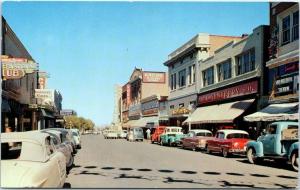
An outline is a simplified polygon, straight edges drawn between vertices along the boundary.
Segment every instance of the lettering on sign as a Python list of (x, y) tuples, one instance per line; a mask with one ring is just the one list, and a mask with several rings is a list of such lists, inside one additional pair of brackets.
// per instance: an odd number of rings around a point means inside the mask
[(34, 62), (30, 60), (28, 60), (24, 58), (10, 58), (6, 56), (2, 56), (1, 58), (2, 68), (2, 76), (4, 80), (9, 79), (19, 79), (25, 76), (25, 74), (29, 74), (32, 73), (37, 70), (37, 64)]
[(143, 72), (142, 78), (143, 76), (143, 82), (148, 83), (164, 83), (165, 81), (165, 73), (153, 72)]
[(213, 102), (227, 99), (251, 94), (259, 92), (258, 91), (258, 83), (257, 81), (254, 81), (250, 82), (232, 87), (222, 90), (214, 92), (199, 96), (198, 99), (199, 104), (201, 104)]

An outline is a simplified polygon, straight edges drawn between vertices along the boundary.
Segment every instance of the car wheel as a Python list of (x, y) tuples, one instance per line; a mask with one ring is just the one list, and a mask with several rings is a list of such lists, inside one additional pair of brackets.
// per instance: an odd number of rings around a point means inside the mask
[(154, 144), (154, 141), (151, 140), (151, 144)]
[(229, 157), (228, 151), (226, 149), (222, 149), (222, 153), (223, 157), (227, 158), (228, 157)]
[(255, 148), (249, 148), (247, 151), (246, 156), (247, 154), (247, 158), (249, 162), (249, 163), (254, 164), (257, 162), (256, 153), (254, 149)]
[(193, 145), (191, 150), (194, 151), (196, 150), (196, 147)]
[(292, 168), (296, 171), (298, 171), (298, 160), (299, 162), (298, 152), (293, 152), (291, 158), (291, 162)]

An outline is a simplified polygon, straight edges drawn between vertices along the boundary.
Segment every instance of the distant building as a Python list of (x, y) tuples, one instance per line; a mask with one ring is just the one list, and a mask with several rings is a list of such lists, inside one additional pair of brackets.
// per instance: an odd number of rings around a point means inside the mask
[(122, 120), (121, 111), (121, 101), (122, 91), (122, 87), (119, 85), (115, 85), (114, 88), (114, 104), (113, 119), (112, 123), (115, 128), (115, 129), (120, 130), (122, 129), (121, 124), (121, 118)]

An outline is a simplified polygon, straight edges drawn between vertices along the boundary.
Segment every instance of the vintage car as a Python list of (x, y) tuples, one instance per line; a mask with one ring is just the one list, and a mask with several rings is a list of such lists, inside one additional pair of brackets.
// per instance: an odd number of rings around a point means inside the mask
[(249, 136), (248, 132), (241, 130), (237, 130), (226, 129), (222, 130), (218, 130), (215, 137), (209, 140), (207, 140), (207, 145), (206, 149), (207, 153), (213, 152), (217, 152), (222, 153), (223, 157), (227, 157), (231, 154), (245, 154), (246, 150), (246, 145), (249, 140)]
[(118, 137), (118, 131), (114, 130), (107, 130), (105, 134), (104, 133), (104, 138), (107, 139), (117, 139)]
[(298, 132), (298, 122), (280, 121), (282, 122), (275, 122), (268, 125), (266, 131), (255, 141), (249, 141), (247, 144), (247, 157), (249, 162), (253, 164), (257, 162), (262, 161), (264, 158), (276, 160), (287, 161), (291, 164), (292, 168), (296, 171), (298, 171), (298, 149), (299, 145)]
[(183, 132), (182, 134), (182, 129), (181, 127), (173, 126), (169, 126), (165, 128), (163, 133), (160, 136), (160, 145), (165, 145), (174, 146), (172, 145), (177, 146), (180, 142), (181, 138), (184, 137)]
[(166, 126), (159, 126), (155, 128), (154, 132), (151, 136), (151, 142), (152, 144), (156, 142), (156, 143), (160, 142), (160, 135), (163, 133)]
[(127, 130), (121, 130), (120, 132), (119, 130), (118, 137), (119, 138), (123, 138), (124, 140), (127, 136)]
[(138, 127), (134, 128), (130, 128), (127, 136), (127, 140), (132, 142), (133, 141), (143, 141), (144, 137), (143, 129)]
[(71, 133), (72, 133), (72, 137), (75, 143), (76, 149), (81, 149), (81, 140), (80, 136), (78, 132), (72, 129), (70, 129)]
[(64, 142), (71, 145), (72, 147), (72, 154), (76, 154), (77, 152), (75, 141), (72, 136), (72, 132), (69, 130), (62, 128), (49, 128), (44, 130), (53, 130), (61, 132), (62, 136), (62, 142)]
[(207, 140), (209, 140), (213, 138), (212, 132), (208, 130), (204, 129), (197, 129), (193, 130), (190, 130), (186, 137), (181, 139), (182, 143), (182, 148), (185, 149), (190, 149), (194, 151), (195, 150), (205, 149), (207, 144)]
[(69, 144), (62, 142), (62, 135), (60, 131), (50, 130), (41, 130), (42, 133), (46, 133), (49, 134), (55, 146), (56, 150), (61, 152), (65, 155), (66, 159), (66, 167), (68, 173), (70, 169), (71, 169), (74, 163), (74, 155), (72, 153), (72, 146)]
[(49, 134), (38, 132), (40, 131), (32, 131), (28, 132), (17, 132), (1, 133), (1, 187), (4, 188), (62, 188), (65, 182), (66, 176), (66, 159), (62, 152), (57, 151)]

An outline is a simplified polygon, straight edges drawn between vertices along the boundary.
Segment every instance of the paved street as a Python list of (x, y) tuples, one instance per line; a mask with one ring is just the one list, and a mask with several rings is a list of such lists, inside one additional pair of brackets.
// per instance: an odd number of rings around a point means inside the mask
[(275, 167), (275, 163), (269, 162), (264, 163), (265, 166), (251, 165), (246, 162), (246, 158), (238, 157), (228, 158), (224, 158), (218, 155), (209, 155), (205, 153), (197, 152), (171, 147), (163, 147), (158, 145), (145, 142), (128, 142), (122, 139), (112, 140), (104, 139), (102, 135), (82, 135), (82, 148), (76, 156), (75, 161), (76, 166), (71, 170), (66, 182), (70, 183), (72, 188), (94, 187), (111, 188), (125, 187), (126, 188), (190, 188), (222, 188), (227, 187), (236, 188), (247, 187), (264, 188), (268, 187), (275, 188), (295, 188), (297, 185), (297, 173), (287, 169), (285, 165)]

